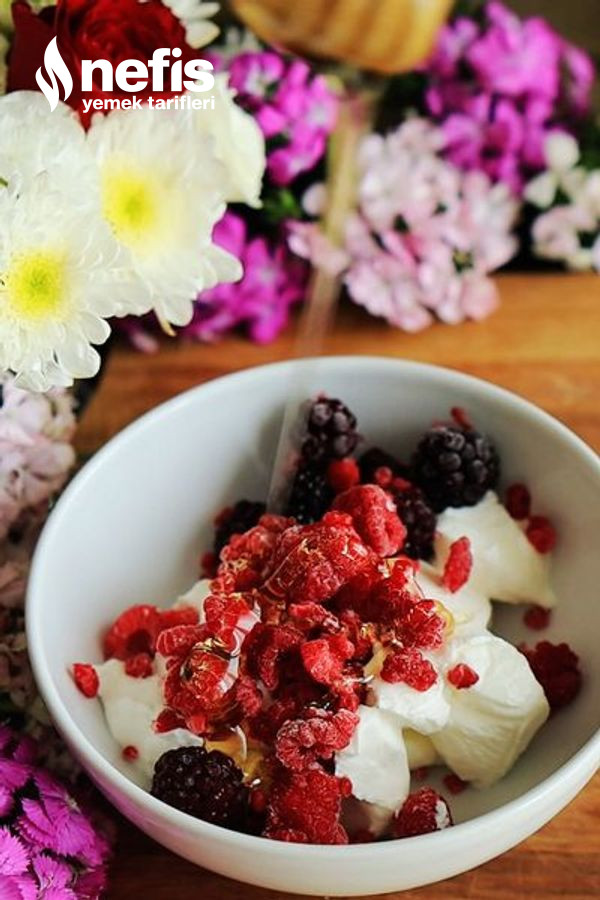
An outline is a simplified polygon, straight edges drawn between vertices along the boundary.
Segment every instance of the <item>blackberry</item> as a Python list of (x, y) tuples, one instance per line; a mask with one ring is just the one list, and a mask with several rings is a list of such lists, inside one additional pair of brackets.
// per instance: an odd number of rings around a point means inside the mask
[(399, 462), (395, 457), (378, 447), (374, 447), (362, 454), (358, 461), (361, 477), (361, 482), (367, 484), (374, 483), (375, 479), (375, 472), (380, 468), (385, 467), (390, 469), (394, 476), (406, 477), (408, 474), (408, 467)]
[(356, 430), (357, 419), (343, 402), (337, 399), (321, 398), (313, 403), (309, 411), (307, 422), (308, 435), (302, 446), (302, 456), (313, 461), (326, 457), (328, 462), (333, 458), (341, 459), (352, 454), (358, 444), (358, 434)]
[(401, 552), (411, 558), (429, 560), (433, 554), (433, 544), (436, 526), (436, 515), (427, 502), (422, 492), (419, 488), (412, 486), (394, 496), (397, 507), (398, 515), (407, 530), (407, 536)]
[(246, 822), (248, 803), (248, 789), (243, 783), (243, 773), (230, 757), (217, 750), (207, 751), (202, 747), (183, 747), (167, 751), (156, 761), (151, 791), (152, 795), (172, 806), (195, 817), (217, 825), (243, 831)]
[(309, 524), (321, 518), (330, 507), (333, 500), (334, 494), (328, 483), (326, 471), (321, 465), (314, 463), (305, 463), (298, 468), (295, 475), (285, 511), (285, 515), (295, 517), (300, 524)]
[(214, 539), (214, 551), (217, 556), (234, 534), (242, 534), (257, 524), (258, 520), (266, 511), (266, 505), (261, 502), (256, 502), (242, 499), (231, 508), (220, 515), (217, 522)]
[(438, 513), (449, 506), (455, 507), (475, 505), (498, 482), (500, 467), (499, 456), (491, 440), (475, 430), (452, 425), (440, 425), (432, 428), (421, 438), (413, 458), (413, 480), (423, 491), (431, 507)]

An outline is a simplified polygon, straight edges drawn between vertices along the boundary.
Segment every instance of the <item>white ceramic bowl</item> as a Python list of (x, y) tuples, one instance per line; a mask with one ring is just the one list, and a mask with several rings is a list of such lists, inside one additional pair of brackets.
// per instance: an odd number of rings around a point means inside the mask
[[(600, 654), (596, 651), (600, 626), (598, 534), (600, 530), (600, 464), (595, 454), (561, 424), (513, 394), (462, 374), (433, 367), (378, 358), (342, 357), (321, 360), (306, 376), (306, 390), (342, 397), (357, 413), (362, 431), (370, 440), (402, 454), (433, 419), (443, 417), (452, 405), (465, 406), (477, 424), (495, 437), (503, 459), (505, 481), (524, 480), (531, 486), (537, 509), (550, 515), (561, 532), (555, 567), (555, 584), (562, 601), (547, 636), (569, 641), (582, 658), (586, 684), (576, 702), (550, 720), (509, 775), (488, 792), (468, 791), (452, 800), (458, 826), (439, 833), (386, 843), (340, 847), (293, 845), (242, 835), (193, 819), (156, 800), (124, 775), (118, 748), (108, 732), (99, 703), (87, 701), (76, 690), (67, 671), (73, 661), (100, 660), (99, 634), (124, 607), (136, 602), (167, 603), (195, 579), (199, 550), (208, 547), (212, 515), (227, 502), (243, 496), (259, 498), (265, 494), (283, 402), (290, 388), (292, 364), (286, 363), (249, 370), (209, 383), (169, 401), (134, 423), (96, 454), (69, 486), (49, 519), (35, 555), (27, 603), (29, 645), (39, 686), (55, 721), (76, 756), (108, 798), (134, 823), (168, 848), (194, 862), (241, 881), (285, 891), (326, 895), (363, 895), (410, 888), (457, 874), (500, 854), (535, 831), (574, 797), (595, 771), (600, 761)], [(519, 610), (501, 614), (499, 629), (514, 640), (524, 637)]]

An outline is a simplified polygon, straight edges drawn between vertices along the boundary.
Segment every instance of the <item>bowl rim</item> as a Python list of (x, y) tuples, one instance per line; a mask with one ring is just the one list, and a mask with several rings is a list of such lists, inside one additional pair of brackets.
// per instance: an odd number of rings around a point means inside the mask
[[(211, 379), (184, 391), (145, 412), (108, 440), (80, 469), (60, 496), (43, 529), (34, 552), (26, 594), (26, 629), (30, 658), (36, 682), (56, 727), (83, 762), (84, 768), (101, 774), (121, 796), (169, 825), (186, 828), (193, 837), (213, 837), (231, 848), (272, 852), (276, 855), (295, 858), (310, 853), (325, 861), (326, 857), (381, 860), (406, 848), (414, 848), (416, 843), (447, 842), (449, 846), (478, 836), (482, 828), (493, 823), (495, 828), (507, 824), (517, 812), (525, 813), (535, 810), (560, 787), (568, 783), (573, 789), (556, 811), (564, 806), (591, 777), (600, 764), (600, 728), (562, 765), (538, 784), (501, 806), (440, 832), (381, 842), (344, 845), (297, 844), (282, 842), (230, 830), (204, 821), (182, 812), (157, 799), (130, 779), (103, 756), (82, 731), (58, 692), (47, 665), (43, 634), (36, 612), (43, 596), (43, 566), (46, 549), (59, 529), (70, 501), (119, 450), (129, 437), (191, 402), (198, 393), (216, 395), (241, 382), (270, 373), (274, 377), (292, 375), (294, 368), (306, 363), (306, 359), (294, 359), (254, 366)], [(384, 369), (448, 380), (458, 388), (470, 388), (503, 405), (515, 407), (542, 426), (553, 430), (595, 469), (600, 481), (600, 458), (583, 440), (559, 420), (518, 394), (480, 378), (448, 367), (391, 357), (368, 355), (332, 355), (317, 358), (324, 370), (350, 366), (354, 376), (361, 370)], [(512, 844), (522, 840), (518, 835)]]

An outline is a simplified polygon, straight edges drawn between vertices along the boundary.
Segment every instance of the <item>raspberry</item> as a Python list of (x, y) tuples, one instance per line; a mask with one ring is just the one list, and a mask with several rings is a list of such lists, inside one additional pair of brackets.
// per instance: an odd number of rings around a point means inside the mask
[(268, 691), (275, 691), (279, 685), (280, 675), (280, 668), (289, 653), (294, 650), (302, 643), (304, 636), (299, 630), (290, 625), (270, 625), (258, 623), (247, 636), (242, 647), (242, 653), (245, 658), (248, 671), (253, 677), (261, 679)]
[(375, 551), (378, 556), (390, 556), (398, 552), (406, 536), (406, 530), (398, 517), (396, 506), (392, 498), (381, 488), (375, 485), (360, 485), (350, 489), (337, 497), (332, 508), (348, 513), (351, 517), (356, 530), (365, 543)]
[(543, 630), (549, 625), (551, 617), (551, 610), (533, 604), (524, 614), (523, 617), (524, 624), (532, 630)]
[(290, 618), (294, 620), (297, 626), (309, 630), (318, 627), (322, 628), (330, 632), (336, 633), (341, 630), (341, 625), (339, 619), (325, 607), (318, 603), (309, 602), (291, 604), (287, 611)]
[(275, 753), (280, 762), (286, 767), (295, 771), (302, 771), (316, 766), (319, 760), (331, 759), (334, 753), (345, 748), (350, 742), (359, 720), (357, 715), (344, 709), (334, 713), (320, 709), (306, 709), (301, 718), (285, 722), (280, 729), (275, 740)]
[(582, 678), (579, 666), (579, 659), (566, 642), (556, 645), (546, 641), (541, 641), (533, 649), (523, 646), (519, 648), (527, 658), (533, 673), (535, 677), (541, 685), (552, 710), (558, 709), (571, 703), (581, 688)]
[(381, 678), (390, 683), (404, 682), (410, 687), (421, 692), (425, 691), (432, 687), (437, 681), (437, 675), (433, 665), (417, 650), (412, 649), (389, 654), (385, 660), (381, 672)]
[(303, 773), (282, 769), (275, 781), (271, 793), (267, 810), (267, 821), (263, 835), (270, 838), (305, 843), (330, 844), (348, 844), (348, 835), (339, 822), (343, 787), (337, 778), (315, 767)]
[(123, 759), (132, 762), (138, 759), (139, 755), (139, 749), (133, 745), (126, 745), (121, 751)]
[(217, 750), (207, 751), (202, 747), (185, 747), (166, 751), (155, 764), (151, 793), (160, 800), (192, 816), (224, 827), (243, 830), (246, 818), (248, 802), (248, 790), (242, 782), (243, 774), (230, 757)]
[(394, 818), (393, 827), (393, 834), (399, 838), (407, 837), (434, 832), (448, 827), (453, 824), (449, 807), (444, 798), (431, 788), (425, 787), (409, 795), (404, 804)]
[(125, 661), (124, 666), (125, 673), (130, 677), (139, 678), (147, 678), (153, 673), (153, 666), (152, 657), (146, 653), (140, 653), (130, 657)]
[(444, 784), (453, 795), (458, 795), (464, 791), (468, 786), (468, 782), (463, 781), (461, 778), (454, 773), (448, 773), (443, 779)]
[(375, 476), (378, 469), (385, 468), (389, 469), (391, 476), (407, 475), (407, 467), (403, 465), (393, 456), (380, 448), (374, 447), (365, 452), (359, 459), (358, 463), (361, 475), (361, 481), (368, 484), (377, 483)]
[(469, 688), (478, 682), (479, 676), (471, 667), (465, 664), (457, 664), (447, 672), (447, 680), (457, 689), (465, 689)]
[(395, 625), (396, 634), (404, 647), (413, 647), (419, 649), (437, 649), (443, 644), (446, 626), (442, 617), (437, 614), (435, 601), (423, 600), (412, 605)]
[(454, 425), (437, 425), (427, 431), (418, 444), (412, 463), (414, 481), (423, 491), (433, 509), (438, 512), (449, 506), (457, 507), (475, 505), (489, 490), (494, 488), (498, 481), (500, 468), (499, 458), (496, 449), (488, 437), (474, 430)]
[(147, 605), (137, 605), (129, 608), (118, 617), (105, 636), (103, 646), (105, 658), (115, 658), (123, 660), (142, 652), (154, 655), (156, 639), (161, 629), (161, 618), (159, 610), (155, 606)]
[(96, 697), (99, 689), (99, 679), (96, 670), (92, 665), (80, 663), (75, 663), (72, 668), (73, 677), (75, 684), (79, 690), (85, 697), (90, 698)]
[(545, 554), (549, 553), (554, 549), (557, 539), (556, 531), (549, 519), (543, 516), (534, 516), (530, 518), (526, 528), (526, 535), (529, 541), (540, 554)]
[(181, 625), (194, 625), (198, 623), (199, 617), (198, 611), (195, 607), (183, 605), (171, 609), (163, 610), (159, 610), (160, 628), (162, 630)]
[(285, 532), (276, 556), (278, 563), (273, 573), (264, 585), (264, 590), (276, 600), (285, 599), (288, 603), (305, 602), (323, 602), (330, 598), (369, 562), (371, 554), (349, 522), (349, 517), (329, 512), (319, 523), (290, 530), (292, 539), (287, 542)]
[(287, 696), (275, 700), (265, 709), (260, 710), (252, 719), (250, 723), (250, 732), (254, 738), (270, 746), (272, 745), (278, 732), (285, 722), (297, 716), (300, 711), (300, 705), (295, 697)]
[(452, 543), (449, 549), (449, 553), (445, 563), (442, 580), (443, 586), (453, 594), (466, 584), (470, 576), (473, 563), (470, 540), (466, 537), (461, 537)]
[(263, 700), (263, 696), (253, 679), (246, 675), (241, 675), (236, 680), (230, 691), (232, 703), (238, 708), (241, 720), (243, 719), (255, 716), (261, 709)]
[(407, 484), (406, 488), (393, 492), (398, 515), (406, 530), (406, 537), (402, 550), (405, 555), (414, 559), (430, 559), (433, 554), (433, 544), (436, 527), (436, 515), (426, 501), (423, 492), (413, 485)]
[(329, 483), (326, 469), (321, 464), (303, 463), (296, 472), (285, 510), (286, 514), (292, 517), (302, 524), (309, 524), (320, 519), (329, 508), (334, 497), (334, 492)]
[(214, 554), (218, 557), (223, 547), (227, 545), (233, 535), (241, 535), (257, 525), (259, 520), (266, 511), (266, 505), (261, 502), (254, 502), (242, 498), (233, 507), (225, 508), (217, 517), (215, 521)]
[(333, 685), (341, 678), (345, 662), (353, 656), (355, 648), (345, 635), (329, 635), (325, 637), (303, 643), (300, 649), (302, 659), (305, 669), (312, 678), (319, 683), (327, 685)]
[(529, 517), (531, 509), (531, 496), (527, 487), (523, 484), (519, 483), (515, 483), (508, 488), (506, 492), (505, 505), (508, 512), (511, 517), (517, 520), (523, 520)]
[(248, 615), (250, 608), (243, 595), (235, 594), (212, 593), (204, 600), (204, 613), (207, 627), (211, 630), (212, 634), (220, 637), (226, 642), (231, 636), (239, 621)]
[(337, 495), (359, 484), (360, 478), (360, 473), (358, 465), (354, 459), (350, 457), (339, 460), (333, 460), (329, 465), (327, 471), (327, 479), (330, 486)]
[(172, 709), (164, 708), (159, 714), (153, 724), (153, 730), (157, 733), (165, 733), (175, 729), (185, 727), (185, 721)]
[[(289, 519), (273, 515), (263, 515), (257, 525), (242, 535), (234, 535), (221, 552), (221, 561), (218, 569), (217, 580), (227, 581), (231, 590), (244, 591), (261, 585), (268, 573), (279, 535), (291, 524)], [(213, 586), (216, 592), (219, 588), (219, 583)]]
[(205, 640), (210, 636), (210, 632), (204, 623), (203, 625), (178, 625), (161, 632), (157, 640), (157, 644), (156, 649), (159, 654), (168, 657), (177, 654), (182, 654), (191, 650), (193, 646)]

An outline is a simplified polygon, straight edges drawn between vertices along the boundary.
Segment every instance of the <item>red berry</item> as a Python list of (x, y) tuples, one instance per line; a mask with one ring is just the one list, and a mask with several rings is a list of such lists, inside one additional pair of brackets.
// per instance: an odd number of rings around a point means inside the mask
[(273, 785), (267, 810), (267, 821), (263, 835), (270, 838), (304, 843), (333, 844), (348, 844), (348, 835), (340, 823), (342, 789), (338, 779), (319, 768), (310, 769), (305, 772), (294, 772), (282, 768)]
[(161, 629), (161, 621), (160, 612), (155, 606), (147, 605), (136, 605), (123, 612), (116, 620), (108, 631), (104, 639), (104, 652), (105, 658), (115, 658), (123, 660), (138, 653), (143, 652), (153, 655), (155, 648), (156, 639)]
[(174, 627), (180, 625), (193, 625), (198, 623), (199, 617), (198, 610), (192, 606), (183, 605), (170, 609), (159, 611), (160, 628), (162, 630)]
[(479, 675), (471, 667), (466, 664), (461, 663), (456, 665), (447, 672), (447, 680), (457, 689), (466, 689), (471, 687), (479, 681)]
[(375, 484), (384, 489), (388, 488), (391, 486), (394, 476), (392, 469), (387, 466), (380, 466), (375, 470), (374, 477)]
[(466, 537), (462, 537), (451, 544), (448, 557), (446, 561), (442, 580), (444, 587), (452, 593), (456, 592), (466, 584), (469, 578), (471, 572), (473, 561), (470, 540)]
[(344, 709), (334, 713), (325, 710), (307, 708), (301, 718), (285, 722), (280, 729), (275, 740), (275, 753), (280, 762), (286, 767), (295, 771), (303, 771), (318, 765), (318, 761), (331, 759), (334, 753), (345, 748), (350, 742), (358, 721), (358, 715)]
[(377, 485), (358, 485), (338, 496), (334, 502), (333, 508), (347, 513), (352, 516), (354, 527), (366, 544), (380, 556), (391, 556), (398, 552), (405, 540), (406, 530), (398, 515), (396, 505), (392, 497)]
[(436, 683), (437, 675), (434, 667), (418, 650), (410, 649), (392, 653), (386, 657), (381, 672), (381, 678), (390, 683), (405, 683), (412, 688), (418, 691), (426, 691)]
[(517, 520), (522, 520), (529, 517), (531, 509), (531, 496), (527, 487), (523, 484), (519, 483), (515, 483), (508, 488), (506, 494), (505, 506), (511, 517)]
[(271, 515), (263, 515), (256, 526), (242, 534), (232, 536), (229, 542), (221, 551), (217, 577), (223, 584), (226, 580), (232, 590), (245, 591), (260, 586), (268, 575), (279, 535), (294, 521), (281, 516)]
[(263, 682), (268, 691), (274, 691), (278, 687), (280, 678), (280, 667), (290, 653), (300, 646), (304, 638), (302, 632), (290, 625), (273, 625), (257, 623), (245, 639), (242, 648), (242, 652), (249, 674)]
[(134, 761), (139, 757), (139, 753), (138, 748), (133, 745), (126, 745), (122, 750), (122, 756), (125, 760), (130, 761)]
[(210, 551), (203, 553), (200, 559), (200, 573), (202, 578), (213, 578), (216, 576), (218, 567), (218, 557), (214, 552)]
[(551, 610), (535, 605), (529, 608), (523, 615), (523, 620), (526, 626), (533, 630), (543, 630), (549, 625), (551, 617)]
[(210, 633), (205, 625), (179, 625), (166, 629), (159, 634), (156, 644), (157, 653), (166, 657), (187, 652), (196, 644), (201, 642), (209, 637)]
[(467, 430), (473, 430), (473, 425), (469, 416), (465, 409), (461, 407), (455, 406), (450, 409), (451, 416), (455, 423), (461, 428)]
[(457, 795), (463, 792), (468, 787), (468, 783), (459, 778), (455, 773), (448, 773), (443, 779), (444, 784), (453, 795)]
[(437, 649), (443, 644), (445, 635), (446, 625), (441, 616), (437, 614), (434, 601), (428, 600), (422, 600), (409, 607), (402, 618), (395, 623), (395, 629), (397, 637), (405, 647), (414, 647), (418, 649)]
[(529, 520), (525, 533), (530, 542), (539, 553), (544, 554), (550, 553), (554, 549), (557, 539), (556, 531), (549, 519), (543, 516), (532, 516)]
[(80, 663), (75, 663), (72, 668), (73, 677), (76, 685), (79, 690), (85, 697), (90, 698), (96, 697), (99, 689), (99, 679), (96, 670), (92, 665)]
[(416, 768), (411, 771), (411, 777), (418, 781), (424, 781), (428, 777), (429, 773), (429, 766), (422, 766)]
[(291, 619), (293, 619), (298, 626), (308, 630), (319, 627), (328, 631), (336, 633), (340, 631), (341, 627), (339, 619), (325, 607), (317, 603), (310, 602), (304, 603), (291, 604), (288, 608), (287, 612)]
[(425, 787), (409, 795), (401, 809), (394, 818), (393, 827), (394, 836), (400, 838), (430, 833), (441, 830), (453, 824), (451, 814), (447, 803), (444, 798), (431, 788)]
[(523, 646), (519, 648), (527, 658), (534, 675), (542, 687), (552, 711), (558, 709), (571, 703), (581, 689), (582, 677), (579, 667), (579, 659), (566, 642), (556, 645), (546, 641), (541, 641), (533, 649)]
[(174, 710), (165, 707), (159, 714), (153, 724), (153, 728), (156, 733), (165, 733), (175, 729), (185, 727), (185, 720), (177, 714)]
[(304, 666), (309, 675), (320, 684), (333, 685), (341, 678), (345, 662), (353, 656), (355, 647), (344, 634), (331, 635), (303, 643), (300, 648), (301, 655)]
[(150, 676), (153, 671), (153, 664), (152, 657), (146, 653), (140, 653), (130, 657), (125, 661), (124, 666), (125, 673), (130, 677), (139, 678), (145, 678)]
[(331, 487), (337, 495), (353, 487), (359, 483), (360, 479), (360, 471), (357, 462), (352, 458), (348, 457), (340, 460), (332, 460), (329, 465), (327, 471), (327, 479)]

